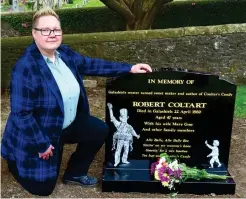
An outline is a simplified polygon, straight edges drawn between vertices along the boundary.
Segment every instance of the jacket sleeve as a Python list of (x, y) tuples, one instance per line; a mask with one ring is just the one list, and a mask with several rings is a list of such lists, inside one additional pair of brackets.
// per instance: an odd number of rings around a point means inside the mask
[(33, 115), (35, 101), (37, 100), (37, 95), (35, 92), (35, 85), (32, 79), (30, 68), (21, 66), (17, 63), (12, 73), (11, 84), (10, 89), (11, 111), (11, 115), (13, 118), (13, 122), (20, 132), (19, 131), (19, 135), (26, 139), (36, 143), (37, 144), (38, 152), (42, 153), (46, 151), (50, 144), (49, 138), (41, 131)]
[(96, 76), (105, 76), (110, 77), (108, 76), (115, 77), (116, 77), (123, 74), (129, 73), (131, 69), (132, 65), (132, 64), (123, 63), (117, 62), (113, 62), (101, 59), (95, 58), (86, 57), (70, 49), (71, 54), (76, 66), (78, 67), (78, 71), (79, 71), (81, 75)]

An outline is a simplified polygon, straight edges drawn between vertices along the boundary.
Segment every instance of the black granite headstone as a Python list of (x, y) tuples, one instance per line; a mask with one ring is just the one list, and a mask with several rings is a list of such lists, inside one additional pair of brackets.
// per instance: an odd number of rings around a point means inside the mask
[[(220, 79), (218, 76), (187, 71), (174, 71), (165, 69), (161, 71), (145, 74), (131, 74), (114, 79), (108, 79), (106, 91), (106, 121), (110, 128), (110, 134), (106, 140), (105, 149), (105, 159), (102, 184), (102, 191), (135, 192), (152, 192), (169, 193), (168, 189), (163, 187), (159, 181), (154, 180), (154, 177), (150, 173), (150, 166), (152, 162), (156, 161), (161, 153), (166, 153), (172, 158), (178, 159), (179, 162), (185, 163), (189, 166), (207, 170), (209, 172), (224, 175), (230, 175), (227, 170), (229, 155), (234, 108), (236, 89), (235, 85), (227, 81)], [(235, 191), (235, 182), (231, 177), (226, 180), (203, 180), (197, 181), (193, 180), (182, 182), (177, 188), (177, 192), (182, 193), (205, 194), (207, 193), (226, 194), (233, 194)]]

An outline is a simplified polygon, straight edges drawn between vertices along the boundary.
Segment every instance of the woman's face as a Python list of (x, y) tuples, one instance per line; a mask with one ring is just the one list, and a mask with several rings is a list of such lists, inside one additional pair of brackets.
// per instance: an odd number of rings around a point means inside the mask
[(36, 27), (33, 27), (32, 34), (37, 46), (43, 55), (44, 54), (52, 52), (53, 52), (61, 45), (62, 39), (62, 35), (58, 36), (59, 35), (56, 35), (54, 31), (50, 32), (50, 35), (44, 36), (47, 34), (43, 35), (44, 32), (49, 33), (49, 30), (61, 30), (61, 26), (60, 23), (56, 17), (52, 16), (43, 16), (38, 19), (37, 18)]

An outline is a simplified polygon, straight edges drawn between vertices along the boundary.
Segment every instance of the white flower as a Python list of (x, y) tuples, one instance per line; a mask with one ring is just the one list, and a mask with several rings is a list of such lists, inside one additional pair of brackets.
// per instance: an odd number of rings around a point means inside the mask
[(165, 157), (161, 157), (159, 162), (161, 163), (166, 162), (166, 158)]
[(169, 163), (169, 168), (171, 168), (173, 170), (177, 170), (179, 168), (178, 165), (179, 167), (178, 162), (179, 161), (175, 160), (170, 164)]
[(166, 162), (166, 161), (165, 157), (161, 157), (158, 164), (156, 165), (156, 169), (160, 169), (162, 167), (162, 163)]

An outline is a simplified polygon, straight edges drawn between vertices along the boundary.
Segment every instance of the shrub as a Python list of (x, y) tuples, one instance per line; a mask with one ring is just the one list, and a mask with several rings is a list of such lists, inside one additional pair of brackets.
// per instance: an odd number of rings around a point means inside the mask
[[(196, 0), (192, 1), (187, 1), (173, 2), (163, 7), (162, 11), (157, 15), (152, 27), (152, 29), (161, 29), (181, 27), (192, 26), (202, 26), (223, 24), (242, 23), (246, 23), (246, 13), (245, 9), (246, 5), (246, 1), (216, 0)], [(117, 13), (105, 7), (98, 8), (85, 8), (63, 9), (56, 10), (61, 19), (63, 30), (65, 34), (100, 32), (121, 31), (125, 30), (125, 25), (124, 18)], [(33, 12), (29, 12), (25, 13), (20, 13), (2, 14), (1, 19), (9, 24), (22, 35), (30, 35), (31, 31), (31, 23)]]

